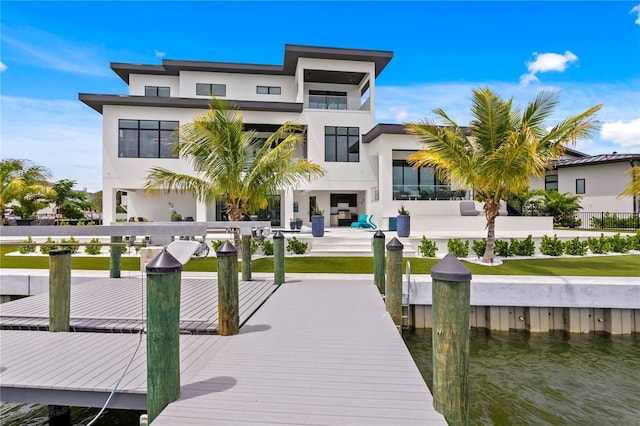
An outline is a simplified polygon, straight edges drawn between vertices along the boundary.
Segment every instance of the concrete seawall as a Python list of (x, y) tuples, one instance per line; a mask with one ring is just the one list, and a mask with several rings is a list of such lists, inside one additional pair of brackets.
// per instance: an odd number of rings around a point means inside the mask
[[(535, 332), (548, 332), (554, 330), (562, 330), (573, 333), (586, 333), (594, 331), (602, 331), (612, 334), (627, 334), (640, 332), (640, 277), (596, 277), (488, 276), (478, 275), (473, 277), (471, 284), (471, 301), (470, 326), (500, 331), (515, 330)], [(408, 287), (409, 302), (412, 306), (413, 324), (416, 328), (431, 328), (431, 276), (412, 276), (411, 283)]]

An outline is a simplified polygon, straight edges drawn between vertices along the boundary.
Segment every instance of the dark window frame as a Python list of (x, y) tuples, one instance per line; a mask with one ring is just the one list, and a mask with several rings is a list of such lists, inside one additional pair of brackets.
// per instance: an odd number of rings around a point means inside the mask
[(577, 178), (575, 182), (575, 187), (576, 193), (577, 195), (586, 194), (586, 179), (584, 178)]
[(556, 174), (549, 174), (545, 175), (545, 190), (558, 190), (558, 175)]
[[(359, 127), (343, 126), (325, 126), (325, 162), (341, 162), (358, 163), (360, 160), (360, 132)], [(356, 143), (356, 149), (352, 151), (353, 143)]]
[[(118, 158), (163, 158), (174, 159), (179, 158), (170, 145), (175, 139), (179, 121), (159, 120), (151, 120), (119, 119), (118, 134)], [(148, 140), (157, 145), (157, 151), (149, 155), (154, 149), (148, 150), (154, 146), (145, 144)]]
[[(207, 96), (226, 97), (226, 84), (212, 83), (196, 83), (196, 96)], [(223, 89), (221, 90), (215, 90), (217, 89)]]
[[(170, 87), (168, 86), (145, 86), (145, 96), (154, 97), (170, 97)], [(161, 92), (163, 92), (166, 91), (166, 94), (161, 94)], [(151, 95), (150, 92), (154, 92)]]
[(259, 94), (280, 95), (281, 95), (281, 86), (265, 86), (260, 85), (256, 86), (256, 93)]

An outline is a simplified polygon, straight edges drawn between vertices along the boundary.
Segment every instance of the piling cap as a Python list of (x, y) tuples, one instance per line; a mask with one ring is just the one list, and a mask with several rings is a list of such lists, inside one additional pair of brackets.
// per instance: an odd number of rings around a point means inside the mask
[(159, 254), (152, 259), (146, 267), (146, 273), (148, 274), (157, 275), (174, 273), (182, 271), (182, 264), (172, 255), (164, 248)]
[(50, 250), (49, 253), (50, 256), (61, 255), (66, 254), (70, 254), (71, 252), (71, 250), (67, 248), (68, 249), (60, 249)]
[(374, 238), (385, 238), (385, 234), (380, 230), (377, 230), (375, 234), (374, 233)]
[(231, 256), (235, 254), (237, 254), (237, 249), (229, 241), (225, 241), (218, 249), (216, 252), (217, 257), (222, 257)]
[(472, 275), (469, 269), (462, 264), (455, 256), (448, 252), (447, 255), (431, 269), (431, 275), (432, 279), (437, 280), (453, 282), (465, 282), (471, 280)]
[(386, 246), (387, 249), (390, 250), (401, 250), (405, 247), (404, 246), (395, 236)]
[(277, 231), (276, 231), (273, 238), (276, 239), (283, 239), (285, 238), (283, 233), (279, 230)]

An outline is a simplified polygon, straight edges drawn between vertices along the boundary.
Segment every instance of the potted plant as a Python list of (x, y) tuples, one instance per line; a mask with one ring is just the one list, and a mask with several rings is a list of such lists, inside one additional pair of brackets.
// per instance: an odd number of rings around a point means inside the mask
[(296, 218), (292, 217), (290, 220), (290, 228), (291, 230), (295, 230), (296, 226)]
[(313, 237), (322, 237), (324, 234), (324, 211), (316, 206), (312, 212), (312, 233)]
[(398, 237), (408, 237), (410, 233), (410, 212), (405, 209), (404, 205), (401, 205), (398, 210), (397, 223), (397, 233)]
[(298, 218), (295, 218), (295, 228), (298, 230), (300, 230), (302, 226), (303, 222), (302, 219)]

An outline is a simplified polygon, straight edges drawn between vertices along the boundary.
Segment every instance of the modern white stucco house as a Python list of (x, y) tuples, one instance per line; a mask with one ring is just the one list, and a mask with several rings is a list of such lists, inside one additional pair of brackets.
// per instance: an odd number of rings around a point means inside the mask
[[(285, 226), (291, 218), (299, 217), (308, 225), (313, 205), (325, 210), (325, 226), (348, 226), (361, 214), (373, 214), (373, 222), (381, 226), (388, 226), (401, 204), (417, 216), (459, 216), (459, 200), (471, 198), (468, 191), (440, 183), (429, 168), (417, 170), (406, 164), (407, 155), (420, 149), (415, 140), (404, 132), (401, 124), (375, 124), (376, 78), (393, 58), (391, 51), (349, 49), (293, 45), (285, 45), (283, 65), (265, 65), (193, 61), (163, 60), (161, 65), (112, 63), (111, 67), (130, 87), (127, 95), (99, 94), (79, 94), (80, 100), (103, 115), (103, 198), (104, 224), (115, 220), (117, 191), (126, 192), (128, 216), (157, 221), (170, 220), (170, 202), (183, 217), (189, 216), (198, 221), (223, 220), (225, 216), (220, 200), (207, 206), (188, 195), (171, 194), (160, 197), (149, 196), (142, 191), (148, 168), (159, 166), (179, 172), (189, 173), (187, 162), (173, 157), (168, 147), (175, 128), (206, 112), (211, 96), (227, 99), (237, 104), (243, 114), (245, 126), (266, 136), (286, 121), (292, 121), (304, 126), (305, 143), (296, 154), (320, 165), (325, 169), (325, 176), (275, 196), (268, 211), (260, 213), (260, 219), (270, 219), (274, 226)], [(596, 181), (586, 187), (595, 191)]]

